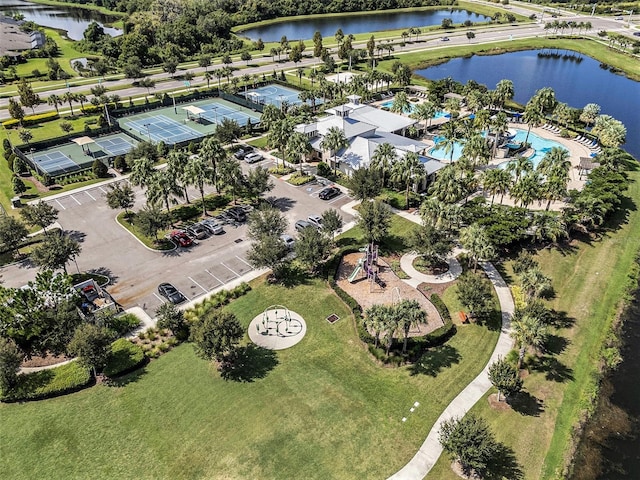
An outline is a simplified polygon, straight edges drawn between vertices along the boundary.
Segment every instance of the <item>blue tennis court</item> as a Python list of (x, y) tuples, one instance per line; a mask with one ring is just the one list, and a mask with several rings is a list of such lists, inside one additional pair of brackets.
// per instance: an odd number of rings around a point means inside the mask
[(156, 116), (125, 122), (128, 129), (136, 131), (141, 138), (146, 137), (155, 142), (163, 141), (167, 144), (175, 144), (203, 137), (204, 135), (191, 128), (184, 125), (163, 115), (154, 115)]
[(249, 120), (252, 124), (256, 124), (260, 122), (260, 115), (256, 113), (248, 112), (246, 108), (245, 110), (236, 109), (218, 102), (211, 102), (213, 103), (199, 104), (199, 108), (206, 111), (199, 114), (200, 117), (205, 119), (210, 122), (217, 124), (221, 123), (223, 118), (227, 118), (235, 121), (241, 126), (245, 126)]
[(113, 156), (119, 155), (123, 155), (127, 153), (133, 149), (134, 145), (132, 142), (125, 139), (121, 137), (114, 137), (108, 138), (95, 140), (95, 142), (101, 149), (105, 151), (109, 154)]
[[(247, 91), (245, 97), (249, 100), (261, 104), (271, 104), (280, 108), (284, 102), (290, 105), (298, 105), (303, 103), (299, 97), (300, 91), (279, 85), (275, 84), (271, 84)], [(316, 99), (316, 105), (322, 103), (322, 99)], [(311, 101), (306, 102), (311, 106)]]
[(66, 155), (58, 151), (54, 151), (50, 152), (33, 155), (32, 160), (37, 168), (43, 172), (51, 176), (56, 176), (73, 172), (78, 170), (82, 167), (79, 165)]

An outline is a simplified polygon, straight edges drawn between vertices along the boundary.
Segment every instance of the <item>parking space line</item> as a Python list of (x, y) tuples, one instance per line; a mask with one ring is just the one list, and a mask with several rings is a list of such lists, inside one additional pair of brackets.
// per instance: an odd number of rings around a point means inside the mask
[(248, 266), (252, 269), (254, 268), (253, 266), (242, 258), (236, 255), (235, 257), (242, 262)]
[(188, 276), (190, 277), (186, 277), (190, 280), (197, 286), (202, 289), (205, 293), (208, 293), (208, 290), (206, 289), (192, 278), (192, 277)]
[(63, 210), (66, 210), (66, 206), (65, 208), (56, 198), (55, 201)]
[(96, 198), (92, 196), (89, 192), (90, 191), (85, 191), (86, 194), (94, 201), (96, 201)]
[(330, 204), (332, 204), (345, 197), (344, 195), (340, 195), (333, 200), (328, 202)]
[(69, 195), (78, 205), (82, 205), (81, 202), (78, 201), (73, 195)]
[(108, 192), (100, 186), (99, 188), (98, 186), (99, 190), (100, 190), (105, 194)]
[(217, 281), (218, 281), (220, 285), (225, 284), (219, 278), (212, 273), (206, 269), (205, 270), (206, 274), (207, 273)]
[(166, 303), (164, 299), (157, 294), (158, 293), (153, 292), (153, 295), (159, 300), (163, 303)]
[(222, 262), (221, 261), (221, 265), (228, 269), (230, 271), (237, 277), (241, 276), (240, 275), (232, 269), (226, 265)]

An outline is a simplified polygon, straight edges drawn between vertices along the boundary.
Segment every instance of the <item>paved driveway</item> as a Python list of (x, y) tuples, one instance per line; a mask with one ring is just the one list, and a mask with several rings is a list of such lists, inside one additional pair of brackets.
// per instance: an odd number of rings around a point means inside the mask
[[(157, 294), (157, 284), (168, 281), (172, 283), (190, 300), (196, 298), (253, 270), (245, 257), (251, 243), (246, 236), (246, 224), (237, 227), (225, 226), (225, 233), (198, 241), (190, 248), (179, 248), (170, 252), (151, 251), (141, 244), (115, 221), (117, 212), (108, 207), (104, 198), (107, 188), (98, 186), (84, 191), (71, 192), (58, 198), (45, 200), (59, 210), (59, 223), (61, 227), (79, 240), (82, 245), (82, 252), (77, 261), (79, 271), (92, 270), (101, 271), (114, 279), (113, 285), (108, 288), (116, 300), (125, 308), (139, 306), (153, 316), (156, 308), (165, 300)], [(324, 186), (319, 184), (295, 187), (279, 179), (274, 179), (275, 188), (266, 195), (285, 215), (289, 222), (289, 233), (294, 234), (293, 224), (299, 219), (304, 219), (311, 214), (320, 214), (328, 208), (338, 209), (351, 199), (344, 194), (327, 202), (318, 199), (318, 193)], [(5, 286), (19, 287), (35, 277), (36, 269), (26, 263), (4, 267), (0, 272)], [(136, 196), (135, 210), (143, 206), (145, 200), (144, 192), (135, 186)], [(189, 190), (191, 200), (199, 197), (199, 192)], [(341, 212), (345, 222), (353, 219), (347, 214)], [(262, 161), (262, 166), (268, 166), (271, 160)], [(68, 271), (75, 271), (75, 266), (71, 264)]]

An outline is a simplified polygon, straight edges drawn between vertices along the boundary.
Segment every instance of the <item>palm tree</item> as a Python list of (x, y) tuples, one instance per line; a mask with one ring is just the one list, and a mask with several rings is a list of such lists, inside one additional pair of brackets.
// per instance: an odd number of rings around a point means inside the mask
[(366, 310), (364, 319), (363, 320), (365, 329), (369, 332), (374, 332), (374, 347), (377, 348), (380, 340), (380, 335), (384, 329), (385, 319), (388, 315), (388, 306), (380, 304), (374, 304)]
[(456, 122), (451, 120), (442, 125), (440, 134), (441, 133), (443, 140), (436, 145), (436, 149), (443, 149), (445, 154), (445, 155), (449, 155), (449, 159), (452, 164), (453, 160), (454, 148), (456, 144), (460, 139), (460, 131)]
[(481, 183), (485, 191), (491, 195), (491, 206), (493, 206), (495, 195), (501, 195), (500, 203), (502, 204), (503, 197), (508, 191), (511, 184), (511, 175), (505, 169), (498, 168), (486, 170), (481, 177)]
[(547, 328), (540, 320), (530, 313), (525, 313), (517, 309), (514, 313), (511, 324), (511, 335), (518, 345), (520, 349), (518, 358), (517, 369), (520, 370), (526, 350), (531, 347), (538, 349), (543, 346), (547, 336)]
[(473, 133), (465, 143), (462, 150), (462, 155), (467, 158), (472, 162), (473, 168), (482, 165), (487, 165), (491, 155), (487, 141), (483, 135), (479, 133)]
[(600, 115), (595, 119), (595, 124), (592, 130), (592, 133), (597, 136), (599, 141), (603, 146), (608, 147), (617, 148), (625, 142), (626, 138), (627, 130), (623, 123), (616, 119), (608, 115)]
[(384, 335), (383, 340), (385, 344), (386, 348), (386, 356), (389, 356), (391, 347), (392, 347), (394, 335), (398, 328), (399, 319), (397, 314), (388, 308), (385, 314), (382, 319), (384, 327)]
[(203, 142), (202, 141), (199, 155), (206, 161), (210, 163), (212, 168), (211, 176), (213, 183), (216, 187), (216, 191), (220, 191), (218, 180), (218, 165), (226, 159), (228, 158), (228, 153), (217, 138), (213, 136), (206, 138)]
[(183, 198), (183, 191), (177, 183), (177, 180), (169, 169), (162, 170), (156, 170), (151, 178), (147, 192), (147, 202), (153, 204), (161, 200), (163, 201), (166, 210), (169, 214), (172, 226), (173, 226), (173, 219), (171, 215), (169, 200), (172, 196), (174, 197)]
[(426, 174), (423, 163), (420, 160), (417, 154), (413, 152), (407, 152), (405, 156), (394, 164), (391, 174), (391, 181), (405, 184), (406, 209), (409, 209), (409, 192), (411, 185), (414, 185), (420, 182), (425, 178)]
[(210, 87), (210, 82), (213, 77), (213, 76), (212, 72), (206, 71), (204, 75), (203, 76), (207, 83), (207, 89), (211, 88)]
[[(283, 167), (286, 156), (287, 144), (294, 131), (294, 125), (291, 117), (286, 117), (275, 121), (271, 124), (268, 135), (269, 146), (276, 149), (280, 152), (280, 155), (283, 159)], [(278, 166), (278, 157), (276, 157), (276, 169)]]
[(343, 131), (337, 127), (331, 127), (324, 136), (320, 144), (320, 147), (332, 153), (333, 159), (334, 176), (337, 172), (337, 157), (338, 151), (349, 146), (349, 143)]
[(426, 101), (416, 105), (414, 111), (409, 116), (419, 121), (425, 121), (425, 130), (430, 126), (432, 118), (433, 118), (436, 112), (435, 106), (431, 101)]
[(392, 144), (385, 142), (377, 146), (371, 158), (371, 166), (380, 170), (381, 171), (382, 187), (385, 185), (385, 175), (391, 168), (394, 164), (397, 158), (397, 153), (395, 148)]
[(62, 103), (62, 102), (59, 96), (55, 94), (51, 94), (47, 99), (48, 106), (49, 105), (54, 106), (55, 110), (59, 115), (59, 107)]
[(546, 117), (532, 97), (525, 106), (524, 113), (523, 117), (528, 126), (527, 134), (525, 140), (526, 144), (532, 127), (536, 127), (542, 124), (545, 118)]
[(186, 168), (189, 161), (189, 158), (186, 152), (178, 150), (171, 150), (167, 156), (167, 169), (170, 170), (172, 176), (180, 183), (183, 190), (183, 194), (188, 204), (190, 201), (188, 195), (187, 187), (190, 183), (189, 179), (186, 175)]
[(437, 198), (437, 200), (446, 204), (451, 204), (456, 202), (463, 198), (465, 191), (464, 187), (460, 181), (455, 168), (453, 165), (447, 165), (439, 171), (429, 191)]
[(83, 112), (84, 114), (84, 103), (88, 100), (86, 95), (81, 93), (77, 93), (76, 95), (76, 99), (81, 105), (81, 109)]
[(233, 204), (236, 202), (236, 196), (238, 188), (240, 188), (244, 180), (244, 176), (240, 164), (236, 161), (230, 158), (226, 158), (218, 164), (218, 175), (221, 182), (225, 185), (231, 188)]
[(474, 223), (467, 227), (461, 230), (460, 237), (460, 241), (463, 247), (469, 252), (470, 258), (470, 264), (473, 263), (473, 271), (476, 272), (478, 261), (481, 259), (491, 259), (495, 254), (495, 249), (488, 236), (484, 227)]
[(498, 141), (501, 135), (508, 131), (508, 121), (505, 112), (502, 111), (497, 114), (491, 119), (491, 128), (494, 133), (493, 155), (495, 158), (498, 145)]
[(540, 175), (534, 171), (528, 173), (520, 178), (512, 187), (510, 193), (511, 197), (515, 200), (519, 200), (522, 207), (526, 208), (535, 201), (540, 199), (541, 188), (540, 187), (541, 182)]
[(569, 158), (569, 153), (566, 149), (559, 147), (554, 147), (548, 151), (538, 165), (537, 169), (545, 178), (545, 182), (541, 189), (545, 198), (548, 200), (546, 210), (549, 210), (551, 201), (563, 199), (567, 194), (566, 187), (569, 180), (569, 174), (571, 166)]
[(399, 323), (402, 327), (404, 335), (402, 354), (406, 353), (409, 332), (411, 327), (416, 327), (421, 324), (427, 322), (427, 314), (416, 300), (407, 300), (405, 299), (395, 306), (399, 319)]
[(189, 182), (197, 187), (201, 195), (203, 216), (207, 215), (204, 190), (205, 185), (213, 181), (213, 169), (210, 162), (202, 156), (198, 155), (191, 158), (186, 166), (185, 175)]
[(153, 166), (154, 163), (152, 159), (148, 157), (142, 157), (134, 160), (131, 169), (129, 180), (132, 184), (137, 186), (148, 187), (155, 170)]
[(537, 267), (533, 267), (525, 270), (519, 274), (520, 283), (528, 302), (536, 300), (552, 291), (551, 279), (543, 274), (541, 270)]
[(410, 111), (410, 104), (406, 92), (400, 90), (395, 96), (390, 110), (395, 113), (406, 113)]
[(74, 114), (72, 102), (76, 101), (76, 94), (75, 94), (71, 92), (67, 92), (62, 95), (61, 100), (62, 102), (66, 102), (69, 104), (71, 112), (71, 116), (75, 115)]
[(514, 86), (512, 81), (507, 79), (503, 79), (498, 82), (496, 86), (494, 98), (498, 107), (503, 108), (507, 100), (512, 100), (514, 96)]
[(286, 149), (290, 154), (298, 160), (300, 168), (300, 173), (302, 176), (302, 166), (305, 159), (307, 155), (313, 151), (313, 149), (311, 145), (308, 137), (302, 133), (298, 132), (294, 132), (289, 138)]
[(533, 171), (533, 164), (531, 160), (525, 157), (518, 156), (508, 162), (506, 167), (506, 171), (513, 174), (515, 176), (514, 183), (517, 183), (523, 173), (527, 173)]
[(533, 237), (535, 241), (549, 240), (554, 243), (563, 238), (567, 238), (568, 236), (567, 226), (562, 216), (555, 212), (543, 211), (535, 214), (532, 224), (533, 230)]

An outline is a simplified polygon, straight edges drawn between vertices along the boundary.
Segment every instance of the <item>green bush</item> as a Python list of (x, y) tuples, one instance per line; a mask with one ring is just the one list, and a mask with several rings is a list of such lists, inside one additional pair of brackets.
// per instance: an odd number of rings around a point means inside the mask
[(125, 314), (118, 315), (112, 318), (109, 323), (108, 328), (114, 331), (118, 336), (122, 336), (130, 332), (140, 326), (140, 319), (135, 315), (131, 313), (123, 313)]
[(142, 365), (145, 360), (145, 356), (141, 347), (122, 337), (111, 344), (112, 350), (103, 372), (106, 375), (110, 377), (130, 372)]
[(279, 167), (272, 167), (268, 169), (268, 173), (275, 175), (286, 175), (294, 171), (294, 169), (289, 167), (277, 166)]
[(90, 370), (82, 366), (76, 360), (67, 364), (54, 368), (27, 374), (19, 375), (17, 385), (12, 391), (8, 392), (2, 397), (2, 401), (17, 401), (41, 399), (54, 397), (79, 390), (87, 386), (91, 380)]
[[(23, 126), (33, 125), (57, 119), (59, 118), (59, 114), (56, 112), (49, 112), (45, 113), (25, 116), (22, 121)], [(17, 125), (21, 122), (16, 119), (11, 119), (3, 122), (2, 124), (6, 129)]]
[(297, 173), (293, 175), (286, 181), (291, 184), (297, 186), (303, 185), (315, 179), (315, 177), (311, 175), (302, 175), (299, 173)]
[(98, 178), (106, 178), (108, 175), (108, 167), (101, 161), (97, 159), (93, 161), (92, 167), (92, 171), (94, 175)]

